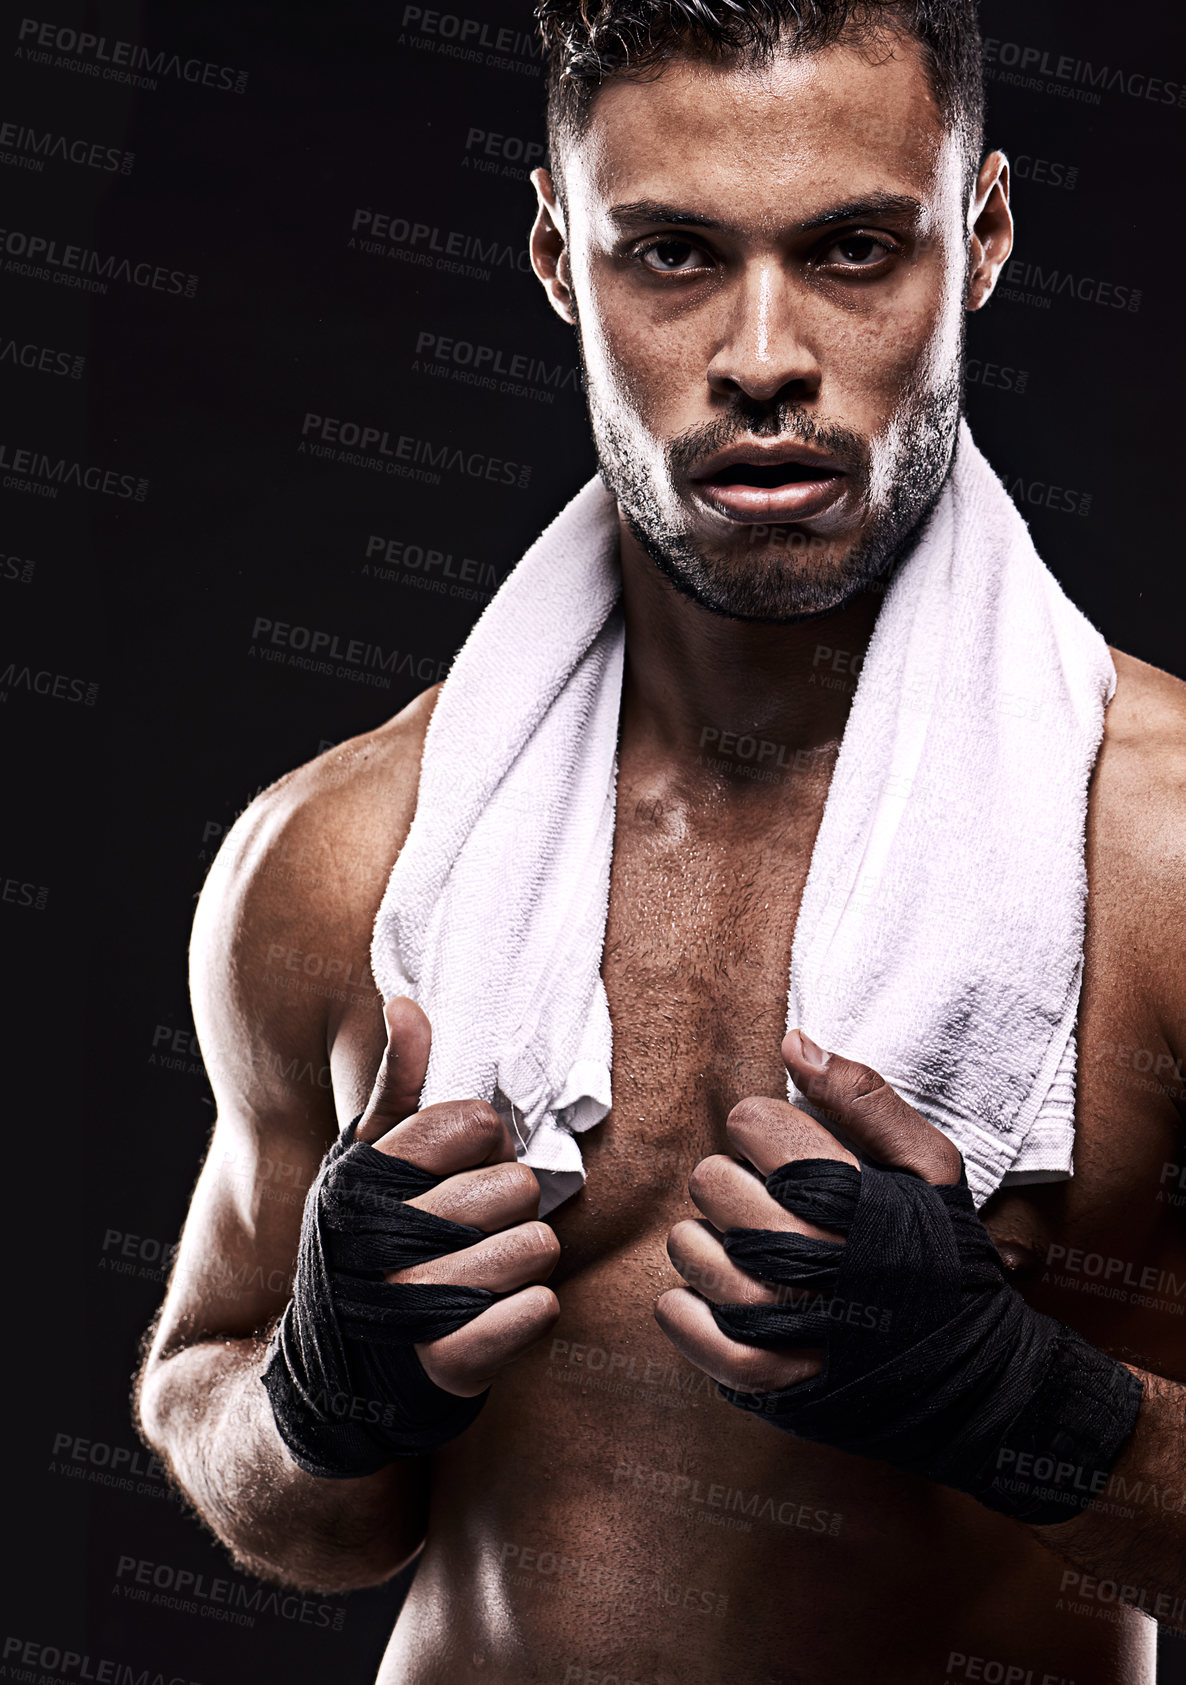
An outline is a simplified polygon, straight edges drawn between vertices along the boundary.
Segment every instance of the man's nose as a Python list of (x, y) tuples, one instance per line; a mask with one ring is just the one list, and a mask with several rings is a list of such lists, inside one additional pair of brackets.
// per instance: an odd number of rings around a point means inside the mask
[(740, 393), (758, 402), (769, 402), (778, 397), (791, 401), (802, 401), (818, 394), (822, 370), (803, 333), (803, 300), (795, 297), (788, 278), (777, 262), (754, 265), (741, 276), (726, 301), (721, 336), (708, 366), (708, 382), (714, 393), (728, 397)]

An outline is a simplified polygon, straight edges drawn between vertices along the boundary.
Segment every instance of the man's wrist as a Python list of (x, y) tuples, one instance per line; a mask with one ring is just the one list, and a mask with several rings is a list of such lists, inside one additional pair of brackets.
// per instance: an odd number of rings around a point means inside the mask
[(988, 1490), (978, 1495), (986, 1506), (1032, 1526), (1050, 1526), (1073, 1519), (1106, 1490), (1113, 1467), (1135, 1429), (1144, 1391), (1138, 1375), (1062, 1324), (1058, 1324), (1042, 1379), (1010, 1426), (995, 1455), (995, 1466), (986, 1471)]
[(396, 1452), (385, 1446), (366, 1428), (367, 1420), (382, 1420), (383, 1401), (357, 1398), (344, 1393), (330, 1395), (324, 1388), (319, 1395), (312, 1395), (294, 1379), (294, 1369), (298, 1361), (294, 1348), (292, 1322), (296, 1310), (290, 1300), (267, 1349), (259, 1380), (267, 1395), (278, 1437), (292, 1461), (305, 1473), (324, 1479), (362, 1478), (375, 1473), (395, 1460)]

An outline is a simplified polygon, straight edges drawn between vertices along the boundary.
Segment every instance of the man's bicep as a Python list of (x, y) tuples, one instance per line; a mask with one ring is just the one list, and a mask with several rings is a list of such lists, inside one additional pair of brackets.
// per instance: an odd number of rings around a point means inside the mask
[[(190, 989), (195, 1028), (219, 1112), (291, 1116), (320, 1133), (332, 1111), (327, 1075), (325, 999), (301, 986), (302, 976), (289, 962), (315, 942), (314, 932), (334, 925), (342, 916), (333, 887), (319, 867), (320, 840), (315, 819), (286, 797), (283, 784), (252, 803), (224, 840), (199, 897), (190, 944)], [(303, 868), (296, 883), (284, 864), (299, 853)]]

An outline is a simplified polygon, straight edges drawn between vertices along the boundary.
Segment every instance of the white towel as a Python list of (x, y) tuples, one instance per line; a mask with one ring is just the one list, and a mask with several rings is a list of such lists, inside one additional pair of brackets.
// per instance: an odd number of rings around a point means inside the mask
[[(960, 1147), (979, 1201), (1002, 1183), (1071, 1172), (1076, 1018), (1083, 968), (1086, 794), (1116, 676), (1105, 644), (1039, 560), (1024, 522), (963, 426), (951, 476), (925, 529), (889, 584), (858, 682), (805, 886), (793, 944), (787, 1016), (823, 1046), (870, 1064)], [(382, 995), (412, 995), (431, 1018), (434, 1042), (421, 1104), (475, 1094), (495, 1102), (514, 1125), (520, 1158), (539, 1173), (544, 1214), (573, 1194), (585, 1179), (577, 1135), (605, 1117), (611, 1101), (612, 1035), (600, 969), (608, 904), (624, 640), (614, 503), (599, 478), (587, 484), (520, 561), (478, 621), (443, 686), (426, 736), (416, 814), (376, 917), (371, 963)]]

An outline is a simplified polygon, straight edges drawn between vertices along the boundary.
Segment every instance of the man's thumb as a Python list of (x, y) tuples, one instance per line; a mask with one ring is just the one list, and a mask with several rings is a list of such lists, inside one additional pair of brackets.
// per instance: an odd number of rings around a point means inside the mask
[(426, 1074), (431, 1043), (431, 1027), (425, 1012), (410, 998), (396, 996), (385, 1002), (384, 1012), (388, 1033), (388, 1041), (369, 1102), (356, 1132), (357, 1139), (373, 1142), (419, 1109), (419, 1098)]

